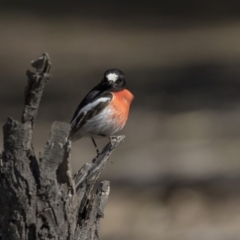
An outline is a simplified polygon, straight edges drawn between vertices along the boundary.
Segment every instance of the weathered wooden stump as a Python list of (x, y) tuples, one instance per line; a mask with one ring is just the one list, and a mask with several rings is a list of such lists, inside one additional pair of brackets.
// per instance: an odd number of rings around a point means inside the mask
[(99, 239), (99, 225), (110, 191), (110, 183), (104, 180), (97, 189), (96, 193), (92, 192), (93, 188), (107, 161), (110, 155), (118, 145), (124, 138), (124, 136), (115, 137), (112, 142), (107, 144), (98, 156), (90, 163), (86, 163), (73, 177), (70, 165), (71, 142), (68, 139), (70, 124), (59, 122), (54, 122), (52, 126), (50, 137), (45, 146), (43, 154), (37, 160), (32, 143), (33, 128), (45, 84), (50, 79), (51, 75), (49, 74), (51, 65), (49, 55), (45, 53), (37, 60), (32, 62), (32, 66), (36, 68), (36, 72), (27, 71), (28, 83), (25, 94), (25, 105), (21, 123), (9, 117), (3, 128), (4, 140), (4, 149), (1, 155), (0, 170), (0, 240), (30, 240), (41, 239), (82, 240)]

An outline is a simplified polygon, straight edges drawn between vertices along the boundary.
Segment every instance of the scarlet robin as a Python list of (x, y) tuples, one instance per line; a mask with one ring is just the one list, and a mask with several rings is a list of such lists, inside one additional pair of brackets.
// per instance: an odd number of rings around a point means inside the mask
[(71, 129), (69, 137), (71, 141), (75, 141), (85, 136), (90, 136), (98, 153), (99, 153), (94, 137), (107, 137), (111, 138), (111, 136), (119, 131), (123, 128), (127, 121), (130, 107), (132, 101), (134, 97), (132, 93), (127, 90), (127, 86), (124, 74), (121, 70), (115, 69), (109, 69), (104, 73), (104, 77), (99, 84), (92, 89), (83, 99), (77, 108), (71, 121)]

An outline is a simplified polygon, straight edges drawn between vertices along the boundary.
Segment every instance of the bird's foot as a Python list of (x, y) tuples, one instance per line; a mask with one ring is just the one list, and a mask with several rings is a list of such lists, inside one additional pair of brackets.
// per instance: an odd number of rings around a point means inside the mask
[(110, 143), (113, 144), (113, 141), (118, 137), (113, 135), (109, 137)]

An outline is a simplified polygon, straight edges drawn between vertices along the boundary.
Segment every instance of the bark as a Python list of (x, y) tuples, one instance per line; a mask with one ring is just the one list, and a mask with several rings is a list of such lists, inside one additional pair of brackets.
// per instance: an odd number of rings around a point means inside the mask
[(45, 84), (52, 77), (49, 73), (51, 66), (49, 55), (45, 53), (36, 61), (32, 61), (32, 65), (36, 70), (35, 72), (27, 71), (28, 83), (25, 93), (25, 103), (21, 123), (9, 117), (3, 128), (4, 142), (4, 149), (1, 155), (0, 168), (0, 240), (28, 240), (41, 239), (82, 240), (99, 239), (99, 226), (110, 191), (110, 183), (104, 180), (98, 187), (94, 194), (93, 189), (109, 157), (114, 150), (124, 138), (124, 136), (114, 137), (111, 142), (107, 144), (98, 156), (90, 163), (86, 163), (73, 177), (70, 164), (71, 152), (71, 143), (68, 139), (70, 128), (70, 124), (59, 122), (54, 122), (52, 126), (50, 137), (44, 148), (44, 151), (37, 160), (32, 143), (32, 136), (34, 124)]

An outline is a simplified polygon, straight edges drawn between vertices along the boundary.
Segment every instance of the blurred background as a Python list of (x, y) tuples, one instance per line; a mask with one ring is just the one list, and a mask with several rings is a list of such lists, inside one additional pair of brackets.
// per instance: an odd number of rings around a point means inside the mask
[[(53, 64), (51, 71), (52, 77), (46, 86), (37, 119), (34, 136), (35, 149), (40, 152), (48, 138), (52, 122), (56, 120), (69, 122), (77, 106), (86, 93), (101, 80), (105, 69), (118, 68), (124, 71), (128, 83), (128, 87), (135, 95), (129, 120), (123, 132), (126, 136), (125, 140), (114, 153), (112, 157), (113, 164), (109, 163), (104, 171), (102, 179), (111, 180), (111, 194), (101, 226), (101, 239), (106, 240), (134, 239), (143, 240), (186, 240), (225, 239), (238, 240), (240, 235), (240, 194), (239, 190), (240, 174), (240, 40), (240, 1), (230, 0), (213, 0), (191, 1), (187, 0), (135, 1), (93, 1), (76, 2), (38, 1), (27, 2), (21, 1), (0, 1), (0, 92), (1, 126), (5, 123), (8, 115), (20, 121), (23, 104), (23, 94), (27, 81), (25, 73), (30, 66), (30, 61), (37, 59), (44, 51), (49, 53)], [(73, 144), (72, 167), (74, 172), (95, 156), (95, 150), (90, 139), (84, 139)], [(102, 148), (106, 143), (107, 139), (100, 139), (96, 141)]]

